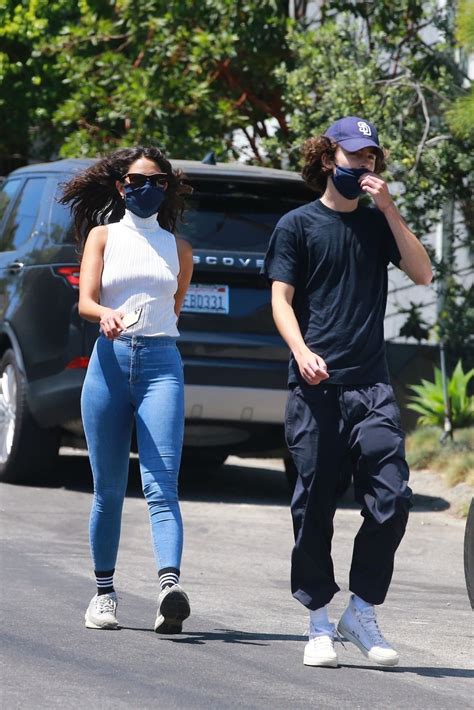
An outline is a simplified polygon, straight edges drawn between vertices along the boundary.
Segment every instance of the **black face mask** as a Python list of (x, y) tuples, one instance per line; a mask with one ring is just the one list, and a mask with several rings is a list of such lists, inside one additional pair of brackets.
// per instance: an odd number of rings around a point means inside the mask
[(146, 182), (144, 186), (138, 187), (128, 184), (124, 184), (125, 198), (125, 204), (126, 208), (139, 217), (146, 218), (151, 216), (157, 213), (166, 195), (166, 190), (159, 186), (151, 184), (151, 182)]
[(370, 172), (365, 168), (345, 168), (336, 165), (335, 171), (331, 177), (335, 187), (341, 195), (347, 199), (354, 199), (364, 193), (360, 186), (359, 179), (365, 173)]

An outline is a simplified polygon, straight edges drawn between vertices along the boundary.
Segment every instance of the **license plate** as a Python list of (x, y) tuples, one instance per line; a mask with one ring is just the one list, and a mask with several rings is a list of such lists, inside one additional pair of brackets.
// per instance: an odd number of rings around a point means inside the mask
[(229, 314), (229, 287), (225, 285), (207, 285), (191, 284), (187, 292), (182, 308), (182, 312), (195, 313)]

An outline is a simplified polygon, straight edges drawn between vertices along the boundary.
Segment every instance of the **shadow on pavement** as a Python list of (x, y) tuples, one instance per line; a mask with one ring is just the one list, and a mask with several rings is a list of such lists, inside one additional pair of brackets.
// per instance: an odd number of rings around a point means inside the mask
[(420, 494), (414, 494), (413, 499), (413, 507), (411, 512), (436, 511), (442, 511), (450, 508), (450, 503), (445, 499), (440, 497)]
[(291, 497), (291, 492), (284, 473), (270, 469), (225, 464), (217, 469), (207, 470), (198, 470), (184, 469), (180, 475), (180, 496), (182, 500), (192, 500), (206, 502), (220, 502), (262, 505), (289, 505)]
[[(141, 628), (121, 625), (120, 630), (151, 633), (157, 635), (157, 640), (171, 642), (176, 644), (195, 645), (204, 645), (209, 642), (222, 642), (232, 644), (260, 646), (268, 646), (272, 642), (279, 641), (304, 643), (307, 639), (306, 635), (246, 632), (230, 629), (215, 629), (214, 631), (192, 632), (183, 631), (183, 633), (175, 636), (155, 634), (152, 628)], [(339, 663), (338, 668), (356, 669), (399, 674), (413, 674), (425, 677), (436, 678), (450, 677), (455, 678), (474, 678), (474, 671), (468, 669), (452, 668), (436, 666), (405, 666), (387, 667), (375, 665), (364, 665), (356, 663)], [(314, 666), (314, 670), (321, 670)]]
[[(291, 497), (289, 486), (283, 472), (264, 468), (252, 468), (243, 466), (225, 465), (218, 468), (185, 468), (181, 470), (179, 487), (181, 501), (221, 502), (263, 505), (288, 505)], [(54, 478), (48, 481), (46, 485), (88, 492), (92, 490), (92, 479), (88, 457), (81, 455), (61, 455), (59, 468)], [(130, 459), (130, 471), (126, 497), (142, 497), (141, 483), (138, 459), (135, 457)]]
[(208, 641), (222, 641), (225, 643), (250, 645), (267, 646), (273, 641), (291, 641), (304, 642), (308, 639), (302, 635), (273, 634), (242, 632), (236, 630), (222, 629), (217, 629), (212, 632), (186, 632), (178, 638), (167, 638), (176, 643), (181, 643), (195, 645), (199, 645), (204, 644)]
[(216, 629), (213, 631), (184, 631), (180, 634), (175, 636), (168, 636), (156, 633), (151, 628), (139, 628), (132, 626), (121, 626), (120, 629), (126, 631), (140, 631), (149, 632), (155, 634), (158, 640), (193, 645), (200, 645), (204, 644), (208, 641), (222, 641), (225, 643), (236, 643), (254, 646), (268, 646), (271, 641), (293, 641), (306, 642), (308, 637), (294, 634), (270, 634), (254, 633), (246, 631), (238, 631), (235, 629)]
[(392, 667), (374, 666), (354, 664), (339, 664), (341, 667), (375, 671), (401, 674), (410, 673), (426, 677), (439, 678), (447, 677), (474, 678), (474, 671), (467, 669), (462, 669), (442, 667), (438, 667), (400, 666)]
[[(216, 629), (211, 632), (187, 632), (174, 636), (155, 634), (159, 640), (182, 644), (197, 645), (202, 645), (209, 641), (222, 641), (225, 643), (250, 645), (265, 646), (269, 645), (273, 641), (290, 641), (305, 642), (307, 637), (300, 635), (278, 634), (270, 634), (246, 632), (230, 629)], [(122, 626), (121, 629), (125, 630), (156, 633), (152, 629), (148, 628), (139, 628), (127, 626)]]
[[(263, 505), (279, 505), (288, 506), (291, 499), (291, 492), (284, 473), (278, 470), (262, 467), (228, 464), (219, 467), (199, 468), (184, 467), (180, 474), (180, 499), (184, 501), (218, 502)], [(60, 487), (87, 492), (92, 491), (92, 481), (89, 460), (84, 451), (73, 455), (65, 454), (60, 455), (58, 470), (44, 485), (53, 487)], [(422, 511), (440, 511), (450, 508), (449, 502), (439, 497), (416, 494), (414, 498), (413, 512)], [(137, 456), (130, 459), (130, 471), (127, 497), (142, 497), (139, 466)], [(345, 509), (358, 509), (359, 505), (355, 502), (352, 486), (339, 501), (339, 507)]]

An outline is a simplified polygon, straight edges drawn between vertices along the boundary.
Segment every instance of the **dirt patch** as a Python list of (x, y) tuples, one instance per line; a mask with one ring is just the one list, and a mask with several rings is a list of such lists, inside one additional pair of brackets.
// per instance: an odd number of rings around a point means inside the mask
[(459, 517), (466, 517), (471, 499), (474, 495), (474, 487), (466, 483), (461, 483), (451, 487), (448, 486), (441, 475), (428, 469), (412, 470), (410, 474), (410, 485), (414, 494), (414, 509), (435, 510), (445, 510), (449, 513)]

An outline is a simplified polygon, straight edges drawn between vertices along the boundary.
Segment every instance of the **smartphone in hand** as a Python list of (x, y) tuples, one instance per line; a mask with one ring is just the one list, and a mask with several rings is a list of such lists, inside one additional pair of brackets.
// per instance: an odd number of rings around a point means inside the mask
[(141, 315), (142, 308), (140, 307), (135, 309), (135, 310), (125, 314), (122, 319), (123, 324), (125, 329), (126, 329), (137, 323)]

